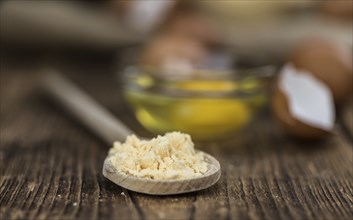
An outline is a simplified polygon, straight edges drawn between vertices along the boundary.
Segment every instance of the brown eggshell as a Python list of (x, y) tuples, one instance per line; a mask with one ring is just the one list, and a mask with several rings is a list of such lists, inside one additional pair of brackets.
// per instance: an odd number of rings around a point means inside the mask
[(166, 60), (170, 57), (177, 57), (185, 59), (191, 62), (195, 66), (202, 64), (207, 59), (208, 53), (201, 43), (189, 38), (177, 35), (163, 35), (150, 43), (143, 51), (141, 55), (139, 60), (139, 64), (143, 66), (148, 66), (161, 67)]
[(297, 69), (308, 71), (329, 86), (333, 94), (334, 99), (336, 103), (344, 101), (352, 91), (353, 85), (353, 59), (351, 50), (347, 46), (347, 48), (332, 41), (320, 39), (312, 39), (303, 42), (294, 50), (290, 57), (290, 60)]
[(283, 131), (291, 136), (303, 139), (307, 139), (312, 140), (322, 139), (330, 135), (331, 133), (327, 131), (312, 126), (304, 123), (300, 121), (293, 117), (289, 111), (289, 108), (287, 98), (283, 92), (276, 85), (272, 98), (272, 108), (273, 114), (278, 122)]
[(216, 25), (211, 22), (211, 20), (207, 19), (204, 15), (197, 13), (189, 11), (178, 11), (168, 20), (162, 28), (162, 31), (167, 33), (183, 35), (189, 37), (206, 44), (215, 44), (220, 42), (220, 33), (218, 29), (217, 31)]
[(321, 10), (323, 13), (324, 14), (333, 17), (341, 18), (346, 19), (350, 19), (350, 22), (353, 17), (353, 1), (351, 0), (332, 0), (328, 1), (323, 1), (321, 6)]
[(108, 1), (107, 4), (109, 11), (113, 13), (113, 14), (121, 19), (122, 18), (126, 15), (133, 6), (133, 1), (127, 0), (121, 0), (117, 1)]

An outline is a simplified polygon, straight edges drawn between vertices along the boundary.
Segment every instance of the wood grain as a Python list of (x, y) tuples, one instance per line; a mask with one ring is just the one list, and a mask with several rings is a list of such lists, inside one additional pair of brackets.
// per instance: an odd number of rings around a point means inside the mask
[[(340, 124), (336, 129), (336, 135), (319, 143), (305, 143), (286, 138), (272, 121), (270, 112), (266, 111), (258, 117), (254, 124), (230, 141), (210, 143), (196, 143), (205, 151), (213, 155), (220, 161), (222, 168), (222, 177), (216, 185), (200, 192), (171, 196), (151, 196), (126, 190), (105, 179), (101, 173), (103, 162), (109, 148), (97, 138), (32, 87), (33, 75), (28, 74), (29, 68), (16, 64), (15, 68), (1, 64), (0, 147), (0, 219), (272, 219), (353, 219), (353, 153), (352, 140), (345, 135)], [(152, 136), (138, 124), (122, 100), (119, 84), (115, 80), (114, 73), (106, 66), (95, 66), (76, 64), (67, 64), (65, 68), (67, 74), (141, 136)]]

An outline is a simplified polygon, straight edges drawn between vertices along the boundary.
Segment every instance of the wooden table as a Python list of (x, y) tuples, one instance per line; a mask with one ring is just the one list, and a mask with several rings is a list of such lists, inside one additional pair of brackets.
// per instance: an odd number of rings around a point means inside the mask
[[(15, 63), (11, 65), (1, 65), (1, 140), (0, 163), (1, 176), (0, 181), (0, 219), (270, 219), (353, 219), (353, 159), (351, 106), (339, 119), (333, 137), (319, 143), (305, 143), (289, 139), (282, 134), (267, 111), (261, 114), (257, 121), (232, 141), (208, 143), (198, 146), (218, 158), (222, 167), (222, 177), (216, 185), (203, 191), (175, 196), (150, 196), (125, 190), (104, 178), (101, 173), (103, 161), (110, 146), (106, 145), (38, 91), (34, 85), (35, 79), (30, 67)], [(139, 125), (121, 98), (120, 87), (111, 68), (106, 66), (87, 65), (70, 65), (64, 70), (67, 75), (127, 124), (140, 135), (151, 135)]]

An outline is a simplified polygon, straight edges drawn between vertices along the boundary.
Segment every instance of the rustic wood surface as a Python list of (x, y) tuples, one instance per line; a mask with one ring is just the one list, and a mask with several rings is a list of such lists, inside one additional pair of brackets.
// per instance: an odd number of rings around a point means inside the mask
[[(197, 144), (205, 151), (213, 155), (220, 161), (222, 168), (222, 179), (213, 187), (199, 192), (173, 196), (150, 196), (129, 191), (118, 186), (103, 177), (101, 172), (104, 159), (110, 146), (106, 145), (38, 91), (35, 86), (35, 74), (31, 73), (31, 68), (15, 63), (11, 65), (1, 65), (1, 104), (0, 195), (0, 219), (270, 219), (353, 219), (353, 153), (352, 138), (341, 123), (346, 119), (339, 120), (334, 136), (319, 143), (305, 143), (290, 139), (284, 136), (273, 122), (270, 114), (266, 111), (259, 116), (254, 124), (230, 141)], [(111, 68), (98, 66), (83, 65), (69, 65), (65, 70), (66, 74), (140, 135), (152, 136), (138, 124), (122, 99), (119, 85)]]
[(348, 103), (342, 106), (340, 117), (340, 118), (344, 131), (348, 133), (346, 134), (351, 137), (352, 141), (353, 139), (353, 112), (352, 114), (353, 108), (353, 93), (351, 97), (350, 95), (350, 99), (348, 99)]

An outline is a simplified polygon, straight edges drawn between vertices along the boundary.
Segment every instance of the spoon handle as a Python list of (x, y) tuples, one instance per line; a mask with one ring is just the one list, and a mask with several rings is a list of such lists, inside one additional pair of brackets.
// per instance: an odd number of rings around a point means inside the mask
[(108, 144), (111, 145), (115, 140), (124, 141), (127, 136), (133, 134), (133, 132), (111, 113), (93, 99), (86, 94), (75, 85), (55, 70), (47, 70), (42, 76), (41, 81), (45, 90), (85, 125), (101, 138)]

